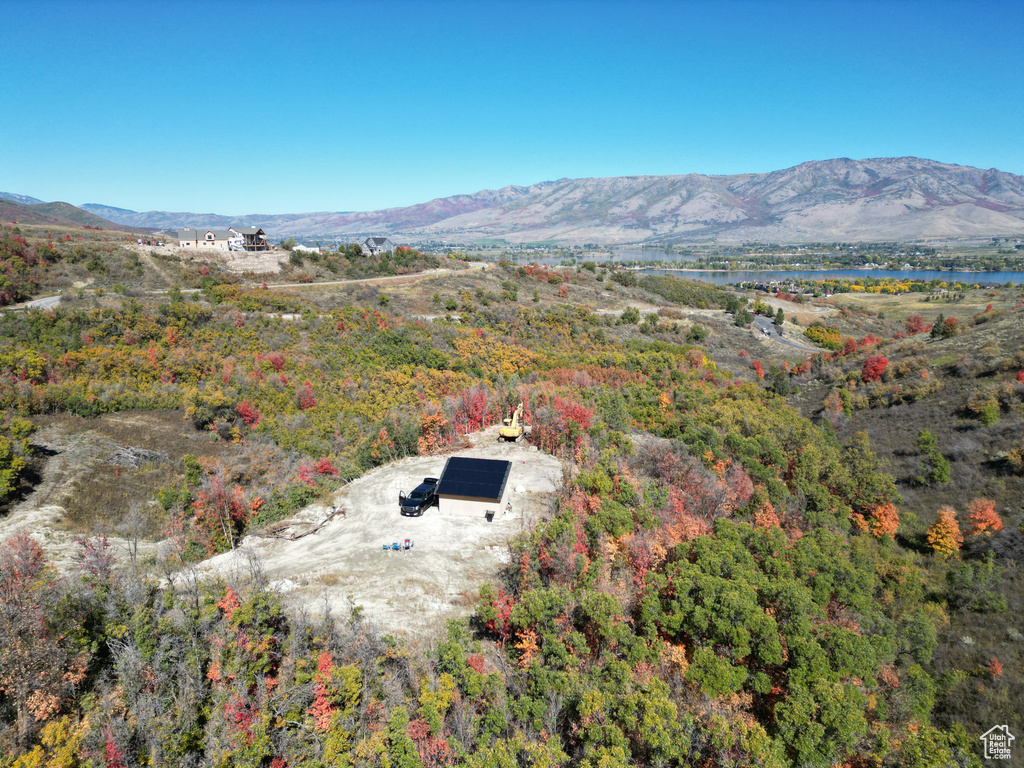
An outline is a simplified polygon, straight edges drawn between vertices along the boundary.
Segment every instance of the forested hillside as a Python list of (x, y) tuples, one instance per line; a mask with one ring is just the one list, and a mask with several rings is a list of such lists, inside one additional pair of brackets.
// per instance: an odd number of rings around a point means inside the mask
[[(957, 360), (895, 364), (913, 358), (904, 324), (850, 312), (834, 323), (839, 349), (799, 358), (751, 359), (747, 296), (671, 278), (641, 281), (588, 267), (553, 269), (502, 264), (489, 267), (476, 293), (445, 277), (426, 317), (377, 292), (363, 299), (283, 292), (207, 274), (201, 292), (73, 297), (60, 309), (0, 316), (1, 488), (9, 501), (32, 494), (33, 430), (54, 420), (130, 411), (174, 413), (196, 448), (163, 466), (114, 470), (134, 505), (99, 504), (77, 521), (83, 533), (75, 562), (57, 570), (47, 555), (45, 536), (14, 534), (0, 544), (0, 766), (557, 766), (980, 766), (974, 721), (1004, 722), (1020, 709), (1019, 596), (1004, 592), (1004, 555), (987, 553), (1021, 525), (1019, 504), (1010, 507), (1024, 446), (1012, 445), (984, 477), (1005, 477), (999, 501), (944, 513), (940, 495), (909, 494), (864, 414), (899, 404)], [(522, 400), (533, 445), (562, 459), (567, 469), (552, 515), (514, 541), (508, 566), (480, 589), (473, 615), (431, 638), (385, 635), (353, 611), (331, 617), (290, 603), (253, 560), (247, 573), (225, 580), (198, 578), (194, 564), (335, 490), (339, 483), (403, 456), (446, 452), (466, 434), (495, 423)], [(1020, 420), (1024, 362), (996, 338), (975, 419)], [(968, 611), (1006, 619), (1008, 636), (972, 638), (978, 653), (960, 667), (945, 632)], [(1019, 304), (994, 317), (962, 318), (950, 339), (1020, 323)], [(661, 309), (597, 313), (579, 298), (602, 291)], [(118, 558), (103, 534), (164, 541), (154, 554)], [(6, 236), (4, 251), (35, 268), (38, 247)], [(924, 472), (941, 472), (940, 447), (921, 437)], [(963, 496), (984, 502), (985, 482), (964, 480)], [(805, 394), (804, 415), (786, 401), (795, 386)], [(683, 307), (701, 307), (700, 324), (680, 313)], [(874, 330), (857, 340), (852, 330), (863, 321)]]

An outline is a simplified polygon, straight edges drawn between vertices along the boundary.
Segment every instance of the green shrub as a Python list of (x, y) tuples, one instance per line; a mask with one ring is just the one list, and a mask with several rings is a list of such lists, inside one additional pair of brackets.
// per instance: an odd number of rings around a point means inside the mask
[(694, 324), (689, 330), (686, 336), (686, 341), (689, 343), (696, 343), (703, 342), (707, 336), (707, 332), (705, 328), (698, 324)]
[(635, 307), (627, 307), (622, 313), (620, 321), (624, 324), (635, 325), (640, 321), (640, 311)]
[(612, 280), (621, 285), (628, 287), (637, 286), (637, 280), (635, 276), (631, 271), (621, 270), (615, 270), (612, 274)]
[(1000, 409), (997, 403), (987, 403), (980, 408), (979, 418), (984, 426), (992, 426), (999, 422), (1000, 418)]

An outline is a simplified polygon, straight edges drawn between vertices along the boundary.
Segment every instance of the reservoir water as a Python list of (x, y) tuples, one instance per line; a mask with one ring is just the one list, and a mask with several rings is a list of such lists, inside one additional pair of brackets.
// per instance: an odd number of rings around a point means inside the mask
[(960, 282), (980, 285), (1024, 284), (1024, 272), (980, 272), (924, 270), (847, 269), (843, 270), (797, 270), (775, 271), (750, 270), (736, 271), (715, 271), (659, 269), (641, 269), (643, 274), (665, 274), (722, 285), (730, 283), (749, 282), (760, 282), (776, 280), (823, 280), (833, 278), (862, 279), (873, 278), (894, 278), (910, 281), (925, 281), (938, 280), (950, 283)]
[[(615, 262), (637, 262), (680, 263), (680, 269), (651, 268), (638, 270), (645, 274), (665, 274), (722, 285), (732, 283), (795, 279), (820, 280), (835, 278), (861, 279), (872, 278), (894, 278), (904, 280), (958, 282), (987, 285), (1011, 283), (1018, 285), (1024, 284), (1024, 272), (1018, 271), (979, 272), (969, 271), (858, 269), (807, 270), (746, 270), (738, 271), (692, 270), (686, 267), (686, 262), (695, 261), (696, 257), (654, 249), (619, 248), (605, 254), (588, 254), (586, 260), (598, 263)], [(560, 258), (552, 257), (522, 258), (522, 263), (534, 262), (551, 265), (560, 263)]]

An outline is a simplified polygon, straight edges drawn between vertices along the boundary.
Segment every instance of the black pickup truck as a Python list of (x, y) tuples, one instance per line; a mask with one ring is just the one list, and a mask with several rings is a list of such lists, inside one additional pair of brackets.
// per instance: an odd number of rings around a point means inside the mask
[(408, 495), (400, 492), (399, 496), (400, 512), (403, 516), (420, 516), (427, 508), (438, 505), (438, 498), (436, 492), (438, 479), (428, 477)]

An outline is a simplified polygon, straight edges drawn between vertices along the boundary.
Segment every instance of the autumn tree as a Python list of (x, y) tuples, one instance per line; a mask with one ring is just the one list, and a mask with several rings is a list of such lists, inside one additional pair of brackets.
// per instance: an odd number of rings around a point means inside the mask
[(832, 391), (823, 402), (823, 416), (831, 423), (833, 427), (837, 427), (844, 414), (843, 402), (838, 391)]
[(1003, 529), (1004, 525), (1000, 517), (995, 511), (995, 501), (979, 498), (971, 501), (968, 506), (968, 513), (967, 518), (970, 523), (969, 535), (975, 535), (985, 533), (994, 533)]
[(65, 610), (65, 595), (62, 584), (53, 568), (49, 565), (39, 544), (27, 534), (18, 533), (0, 543), (0, 692), (13, 704), (16, 715), (16, 737), (24, 745), (37, 723), (44, 723), (61, 710), (67, 696), (84, 677), (89, 654), (84, 648), (77, 647), (79, 621)]
[(893, 503), (884, 503), (870, 510), (867, 516), (856, 512), (852, 516), (855, 526), (861, 530), (870, 532), (875, 537), (880, 539), (886, 536), (893, 536), (899, 527), (899, 512)]
[(938, 519), (927, 531), (927, 541), (934, 551), (942, 558), (957, 555), (962, 547), (963, 537), (956, 518), (956, 510), (949, 506), (942, 506), (938, 512)]

